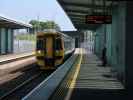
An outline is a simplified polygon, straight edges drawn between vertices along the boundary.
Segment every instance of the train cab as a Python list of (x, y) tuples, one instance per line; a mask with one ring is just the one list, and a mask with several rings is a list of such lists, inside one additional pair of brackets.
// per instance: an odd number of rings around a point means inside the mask
[(36, 52), (37, 64), (41, 67), (39, 68), (43, 70), (56, 69), (56, 66), (60, 65), (63, 61), (64, 57), (64, 45), (61, 35), (57, 33), (47, 32), (38, 32), (37, 35), (37, 41)]

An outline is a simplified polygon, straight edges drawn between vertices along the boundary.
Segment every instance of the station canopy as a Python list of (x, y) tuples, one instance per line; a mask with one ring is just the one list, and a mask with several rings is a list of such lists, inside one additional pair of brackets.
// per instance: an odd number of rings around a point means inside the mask
[(0, 14), (0, 27), (8, 28), (17, 29), (31, 28), (32, 28), (32, 25), (23, 23), (19, 21), (13, 20), (4, 16), (1, 16)]
[(94, 24), (90, 23), (90, 24), (85, 22), (86, 20), (86, 16), (89, 15), (111, 15), (111, 10), (112, 4), (113, 4), (111, 0), (58, 0), (59, 3), (66, 13), (72, 22), (75, 28), (79, 30), (85, 29), (90, 30), (94, 30), (101, 24)]

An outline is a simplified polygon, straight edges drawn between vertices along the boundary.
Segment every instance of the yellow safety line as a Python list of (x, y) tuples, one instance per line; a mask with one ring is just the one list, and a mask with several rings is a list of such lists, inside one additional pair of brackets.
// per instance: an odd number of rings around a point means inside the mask
[(70, 100), (70, 98), (72, 94), (76, 81), (80, 68), (81, 63), (82, 59), (82, 48), (81, 50), (81, 56), (78, 64), (77, 65), (76, 71), (74, 75), (73, 79), (71, 83), (67, 94), (64, 100)]

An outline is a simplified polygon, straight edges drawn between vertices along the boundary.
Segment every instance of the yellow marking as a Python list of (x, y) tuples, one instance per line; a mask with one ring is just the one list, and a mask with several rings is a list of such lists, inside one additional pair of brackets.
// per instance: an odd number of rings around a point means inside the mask
[(72, 81), (69, 88), (68, 92), (65, 98), (65, 100), (70, 100), (70, 98), (72, 94), (76, 81), (80, 68), (81, 63), (82, 59), (82, 48), (81, 50), (81, 55), (78, 65), (77, 63), (77, 68)]

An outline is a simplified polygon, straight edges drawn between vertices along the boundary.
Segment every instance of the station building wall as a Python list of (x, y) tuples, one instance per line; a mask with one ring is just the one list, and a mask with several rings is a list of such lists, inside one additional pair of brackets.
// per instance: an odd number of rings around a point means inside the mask
[(0, 55), (5, 54), (12, 53), (13, 51), (13, 29), (7, 28), (0, 28)]
[(133, 2), (126, 2), (126, 32), (125, 39), (126, 37), (125, 42), (126, 40), (125, 44), (126, 48), (125, 46), (125, 54), (126, 52), (125, 57), (126, 72), (126, 86), (125, 84), (127, 92), (130, 96), (131, 97), (132, 97), (133, 89), (133, 59), (132, 61), (133, 57)]
[(94, 50), (96, 51), (94, 51), (100, 59), (102, 56), (102, 51), (104, 44), (104, 25), (103, 25), (99, 27), (98, 27), (96, 31), (95, 32), (95, 45)]
[(111, 41), (112, 45), (112, 52), (111, 61), (113, 66), (115, 67), (112, 67), (116, 70), (118, 78), (123, 81), (124, 84), (125, 82), (125, 46), (126, 30), (126, 25), (125, 27), (126, 23), (126, 7), (125, 3), (120, 3), (119, 6), (118, 6), (114, 8), (113, 9), (112, 16), (113, 14), (112, 19), (112, 43)]
[[(112, 71), (116, 73), (116, 75), (118, 78), (119, 79), (124, 83), (125, 83), (125, 32), (126, 34), (125, 29), (125, 24), (126, 20), (125, 22), (126, 11), (126, 7), (124, 3), (119, 3), (119, 6), (116, 7), (112, 9), (112, 24), (106, 24), (106, 30), (105, 32), (104, 27), (105, 29), (105, 25), (101, 25), (95, 32), (96, 36), (95, 37), (95, 52), (97, 55), (97, 56), (101, 57), (102, 55), (102, 49), (104, 46), (104, 44), (106, 44), (107, 50), (106, 54), (107, 56), (107, 61), (110, 66), (112, 66)], [(106, 34), (105, 33), (106, 31)]]

